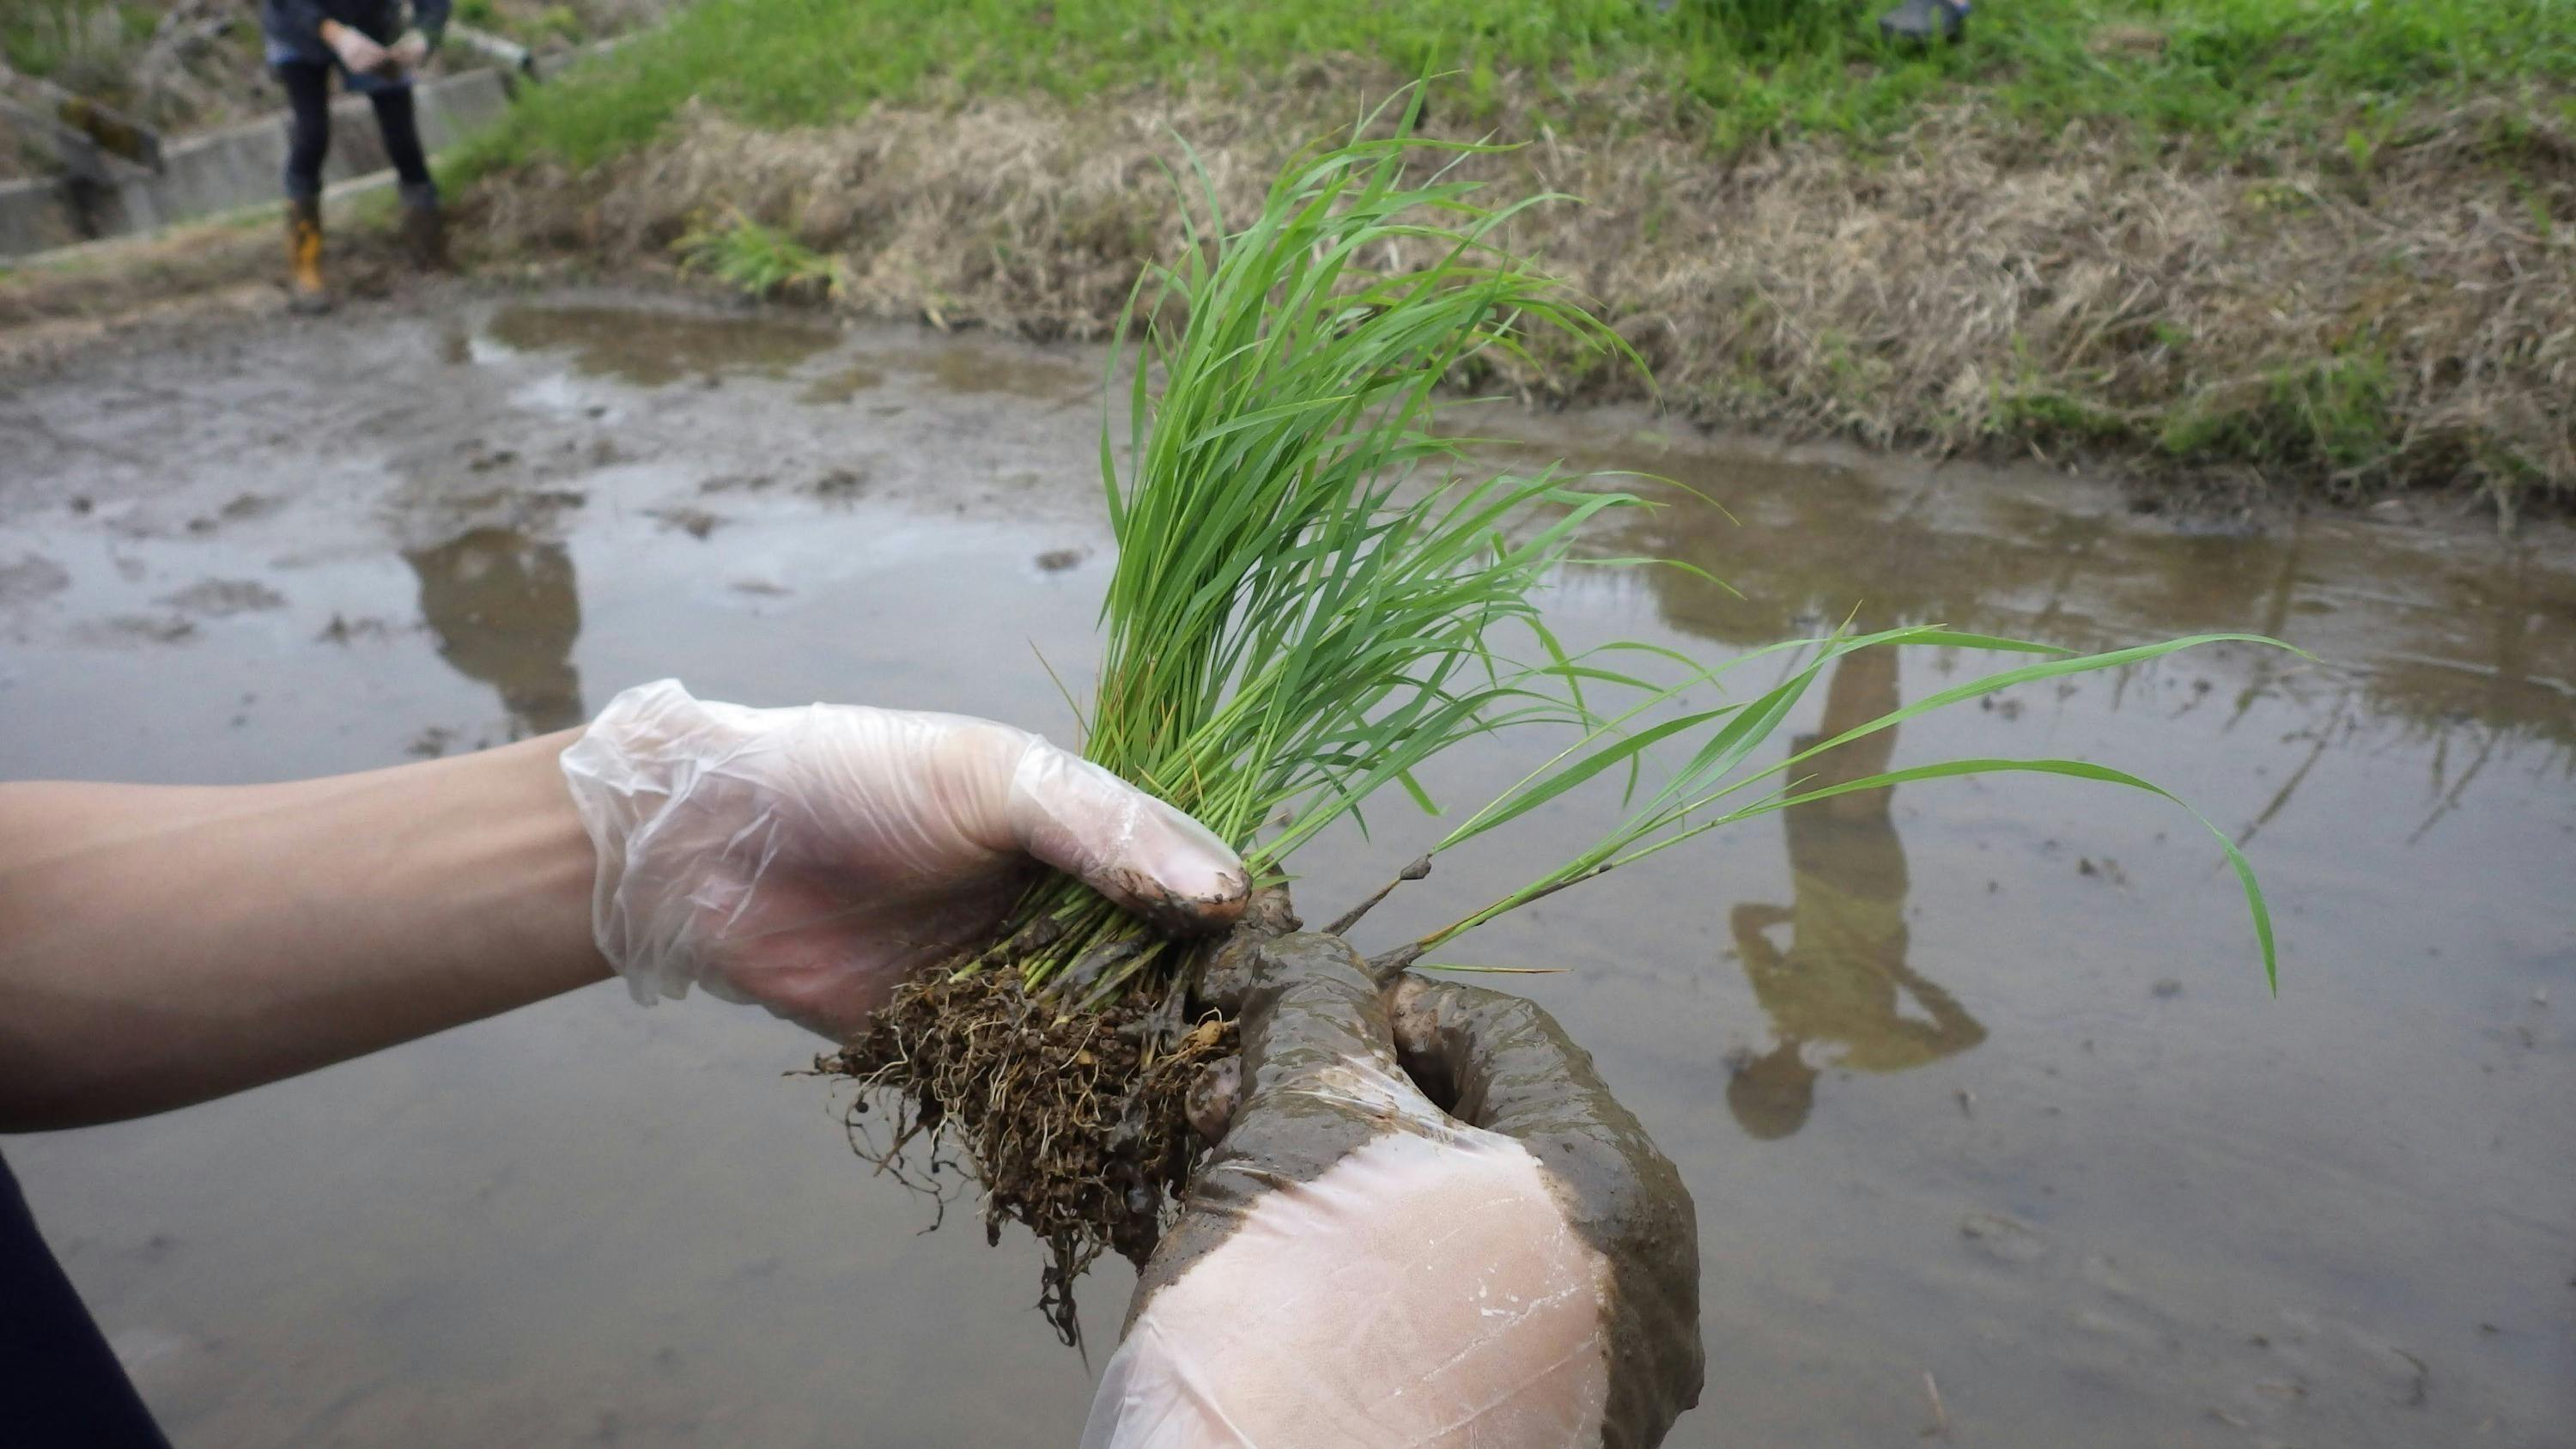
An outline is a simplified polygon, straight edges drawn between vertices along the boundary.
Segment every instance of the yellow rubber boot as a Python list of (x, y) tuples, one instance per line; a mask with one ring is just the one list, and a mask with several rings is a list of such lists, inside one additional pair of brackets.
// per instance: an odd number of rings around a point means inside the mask
[(287, 216), (287, 235), (289, 259), (289, 310), (301, 314), (318, 314), (329, 310), (332, 302), (322, 274), (323, 235), (318, 197), (290, 200)]

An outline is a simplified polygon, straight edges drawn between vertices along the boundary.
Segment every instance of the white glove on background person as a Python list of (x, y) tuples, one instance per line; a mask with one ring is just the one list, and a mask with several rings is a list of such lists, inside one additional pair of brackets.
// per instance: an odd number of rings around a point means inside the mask
[(396, 70), (404, 72), (416, 71), (425, 63), (432, 49), (431, 42), (422, 31), (410, 30), (401, 35), (385, 52)]
[(1695, 1214), (1678, 1174), (1548, 1016), (1521, 998), (1407, 977), (1384, 995), (1346, 944), (1328, 935), (1293, 935), (1228, 950), (1201, 985), (1201, 999), (1240, 1010), (1244, 1047), (1224, 1136), (1192, 1182), (1182, 1217), (1145, 1267), (1122, 1342), (1094, 1399), (1083, 1449), (1306, 1449), (1650, 1447), (1697, 1398), (1701, 1383)]
[(327, 19), (322, 24), (319, 34), (325, 45), (331, 49), (351, 74), (372, 74), (386, 68), (392, 56), (383, 46), (354, 27)]
[(756, 1004), (839, 1040), (854, 1034), (906, 976), (993, 930), (1041, 861), (1069, 873), (1171, 931), (1220, 931), (1242, 914), (1248, 876), (1236, 852), (1190, 817), (1030, 732), (965, 716), (832, 705), (763, 709), (695, 700), (673, 679), (621, 692), (561, 757), (562, 770), (599, 858), (592, 918), (598, 948), (642, 1002), (685, 996), (694, 984), (725, 1000)]

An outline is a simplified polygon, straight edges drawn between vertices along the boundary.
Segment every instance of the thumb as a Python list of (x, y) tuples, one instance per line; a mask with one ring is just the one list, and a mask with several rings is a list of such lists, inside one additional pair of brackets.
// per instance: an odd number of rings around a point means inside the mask
[(1005, 817), (1016, 843), (1029, 854), (1078, 878), (1125, 908), (1174, 933), (1209, 933), (1227, 928), (1242, 915), (1248, 893), (1249, 873), (1236, 852), (1214, 833), (1182, 811), (1134, 787), (1098, 765), (1037, 738), (1017, 762), (1009, 788)]
[(1463, 1122), (1542, 1145), (1576, 1139), (1655, 1151), (1634, 1116), (1615, 1100), (1588, 1052), (1575, 1043), (1551, 1016), (1526, 998), (1405, 972), (1391, 990), (1389, 1008), (1393, 1036), (1404, 1070)]
[[(1194, 1085), (1190, 1108), (1194, 1127), (1235, 1155), (1258, 1159), (1279, 1155), (1267, 1142), (1284, 1134), (1290, 1157), (1327, 1145), (1326, 1161), (1387, 1129), (1439, 1131), (1446, 1119), (1404, 1074), (1385, 996), (1359, 956), (1338, 936), (1298, 932), (1265, 941), (1234, 937), (1202, 966), (1196, 994), (1202, 1004), (1238, 1014), (1242, 1046), (1229, 1074), (1222, 1070)], [(1347, 1120), (1348, 1131), (1315, 1137), (1318, 1105)], [(1289, 1119), (1284, 1126), (1259, 1120), (1274, 1113)]]

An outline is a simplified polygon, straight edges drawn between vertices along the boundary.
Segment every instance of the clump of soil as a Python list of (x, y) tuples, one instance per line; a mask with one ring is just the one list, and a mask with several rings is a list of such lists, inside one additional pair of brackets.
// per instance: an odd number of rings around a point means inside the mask
[[(1189, 1013), (1184, 979), (1095, 1006), (1023, 989), (1017, 970), (988, 967), (968, 976), (939, 972), (901, 987), (859, 1042), (817, 1061), (818, 1070), (855, 1079), (861, 1090), (847, 1118), (853, 1145), (866, 1159), (937, 1196), (941, 1169), (962, 1167), (981, 1185), (987, 1240), (997, 1242), (1005, 1219), (1026, 1225), (1048, 1249), (1039, 1307), (1067, 1344), (1080, 1341), (1072, 1284), (1108, 1248), (1141, 1265), (1174, 1214), (1201, 1145), (1190, 1124), (1187, 1098), (1204, 1068), (1236, 1052), (1235, 1024), (1212, 1012)], [(964, 1163), (938, 1157), (942, 1137), (964, 1146)]]

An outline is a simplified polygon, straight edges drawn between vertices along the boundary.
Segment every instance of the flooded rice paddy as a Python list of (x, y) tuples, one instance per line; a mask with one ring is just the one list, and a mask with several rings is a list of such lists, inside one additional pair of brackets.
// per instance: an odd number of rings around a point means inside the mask
[[(1703, 441), (1628, 414), (1482, 419), (1530, 454), (1672, 476), (1725, 505), (1676, 504), (1601, 540), (1604, 553), (1679, 556), (1735, 583), (1740, 601), (1678, 570), (1572, 570), (1549, 610), (1568, 638), (1643, 637), (1711, 660), (1835, 624), (1933, 621), (2093, 648), (2211, 629), (2274, 632), (2322, 661), (2224, 646), (1906, 723), (1891, 760), (2048, 753), (2119, 763), (2173, 787), (2246, 842), (2280, 912), (2281, 994), (2266, 993), (2235, 886), (2190, 818), (2148, 799), (2040, 777), (1918, 784), (1746, 825), (1544, 902), (1461, 943), (1464, 960), (1569, 969), (1526, 978), (1682, 1166), (1700, 1207), (1709, 1388), (1675, 1445), (2567, 1445), (2576, 1430), (2576, 545), (2558, 525), (2510, 548), (2472, 527), (2316, 517), (2249, 532), (2140, 514), (2076, 480)], [(704, 696), (767, 703), (833, 699), (977, 712), (1071, 735), (1048, 665), (1080, 685), (1111, 554), (1097, 488), (1098, 355), (714, 312), (614, 294), (564, 294), (231, 327), (0, 383), (0, 774), (229, 783), (364, 768), (571, 725), (627, 683), (676, 674)], [(1059, 1347), (1034, 1311), (1037, 1255), (909, 1194), (854, 1159), (802, 1033), (705, 1000), (641, 1011), (606, 986), (273, 1087), (151, 1120), (6, 1143), (40, 1220), (179, 1444), (1055, 1445), (1072, 1440), (1098, 1364)], [(1481, 904), (1610, 818), (1608, 802), (1544, 812), (1396, 896), (1360, 933), (1365, 948)], [(1437, 835), (1394, 803), (1302, 863), (1308, 914), (1332, 915)], [(1840, 665), (1800, 730), (1871, 716), (1990, 662), (1930, 653)], [(1447, 762), (1433, 793), (1471, 804), (1530, 763), (1502, 749)], [(1088, 1318), (1105, 1341), (1127, 1292), (1123, 1268), (1094, 1276)]]

